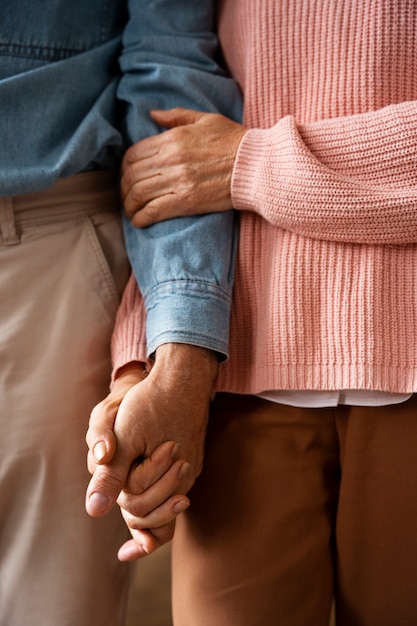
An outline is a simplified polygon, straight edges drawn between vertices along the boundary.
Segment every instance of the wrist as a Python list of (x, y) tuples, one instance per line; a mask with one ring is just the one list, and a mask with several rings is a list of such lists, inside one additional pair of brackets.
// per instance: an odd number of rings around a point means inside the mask
[(175, 343), (166, 343), (159, 346), (155, 352), (155, 367), (167, 371), (180, 373), (188, 380), (206, 379), (208, 383), (212, 386), (216, 378), (218, 370), (219, 364), (216, 352), (207, 348), (189, 344)]

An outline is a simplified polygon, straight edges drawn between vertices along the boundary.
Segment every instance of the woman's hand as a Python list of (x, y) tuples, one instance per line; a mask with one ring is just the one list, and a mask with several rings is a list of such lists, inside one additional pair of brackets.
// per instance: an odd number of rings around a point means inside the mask
[(204, 113), (182, 108), (176, 108), (165, 111), (152, 111), (151, 116), (160, 126), (170, 129), (159, 135), (145, 139), (132, 146), (126, 153), (122, 165), (121, 192), (126, 214), (131, 219), (134, 226), (143, 227), (174, 217), (195, 215), (232, 209), (231, 190), (231, 182), (234, 163), (239, 144), (246, 131), (245, 127), (219, 114)]

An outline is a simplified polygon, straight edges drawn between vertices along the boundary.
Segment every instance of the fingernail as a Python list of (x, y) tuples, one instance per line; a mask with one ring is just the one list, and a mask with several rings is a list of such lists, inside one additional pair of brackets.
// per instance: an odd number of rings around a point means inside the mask
[(178, 478), (182, 479), (188, 472), (190, 468), (190, 463), (186, 462), (184, 462), (180, 468), (178, 472)]
[(102, 461), (103, 460), (107, 453), (107, 448), (105, 442), (101, 441), (100, 441), (95, 444), (95, 445), (93, 449), (93, 456), (96, 462), (98, 463)]
[(174, 512), (177, 513), (181, 513), (185, 511), (189, 506), (189, 502), (184, 501), (180, 501), (176, 503), (174, 507)]
[(151, 554), (150, 553), (144, 544), (141, 544), (140, 546), (147, 555)]
[(110, 502), (109, 498), (105, 495), (98, 492), (94, 492), (89, 499), (89, 503), (96, 513), (102, 513), (106, 511), (108, 507)]
[(171, 450), (170, 455), (172, 459), (176, 459), (178, 456), (179, 451), (180, 449), (180, 445), (177, 443), (175, 443)]

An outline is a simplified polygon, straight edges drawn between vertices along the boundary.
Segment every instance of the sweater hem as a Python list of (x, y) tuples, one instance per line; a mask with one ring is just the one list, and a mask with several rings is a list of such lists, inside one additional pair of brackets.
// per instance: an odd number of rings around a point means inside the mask
[(254, 369), (242, 369), (234, 367), (232, 372), (227, 362), (220, 367), (215, 391), (254, 395), (269, 390), (284, 390), (339, 391), (348, 389), (355, 390), (381, 391), (391, 393), (417, 393), (417, 366), (391, 366), (368, 364), (317, 364), (289, 365), (283, 364), (267, 365)]

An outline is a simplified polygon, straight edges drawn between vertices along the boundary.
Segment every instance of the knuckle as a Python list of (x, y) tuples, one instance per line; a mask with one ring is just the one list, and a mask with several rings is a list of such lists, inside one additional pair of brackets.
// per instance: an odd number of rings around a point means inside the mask
[(171, 520), (162, 525), (158, 529), (154, 529), (153, 533), (156, 539), (159, 543), (159, 545), (164, 545), (162, 544), (169, 542), (173, 538), (176, 524), (175, 520)]
[(167, 145), (167, 156), (173, 161), (178, 163), (188, 154), (187, 148), (189, 143), (188, 138), (188, 131), (185, 126), (180, 126), (175, 128), (170, 131), (170, 138), (169, 148)]
[(99, 470), (96, 470), (94, 475), (95, 481), (95, 488), (98, 490), (107, 490), (109, 489), (113, 492), (120, 491), (121, 487), (121, 478), (119, 474), (107, 468)]
[(134, 182), (134, 171), (132, 166), (131, 165), (127, 165), (127, 166), (123, 173), (123, 182), (126, 187), (131, 187)]
[(131, 189), (130, 194), (130, 200), (135, 204), (140, 204), (142, 200), (142, 192), (141, 188), (138, 184), (134, 184)]
[(108, 417), (114, 413), (116, 405), (115, 398), (110, 394), (92, 408), (90, 415), (90, 425), (96, 421), (100, 420), (104, 417)]
[(130, 505), (129, 508), (124, 508), (125, 512), (124, 517), (127, 525), (131, 528), (138, 530), (145, 528), (145, 524), (144, 519), (148, 513), (145, 507), (136, 502), (134, 505)]
[(103, 410), (105, 410), (105, 400), (103, 400), (92, 408), (90, 415), (90, 428), (92, 423), (98, 419)]
[(161, 207), (155, 202), (151, 202), (147, 204), (146, 208), (146, 212), (148, 217), (152, 222), (157, 222), (158, 220), (159, 222), (162, 217), (161, 211)]
[(139, 523), (141, 523), (143, 518), (147, 516), (149, 512), (148, 508), (145, 503), (140, 502), (136, 502), (130, 506), (129, 509), (129, 513), (131, 514), (132, 518), (136, 519)]
[(163, 531), (156, 533), (154, 530), (154, 534), (157, 535), (157, 539), (158, 547), (160, 547), (169, 542), (173, 539), (174, 534), (174, 530), (170, 527), (165, 530), (163, 526)]
[(96, 437), (95, 433), (89, 428), (85, 436), (85, 441), (89, 449), (93, 448), (95, 442), (97, 438)]

